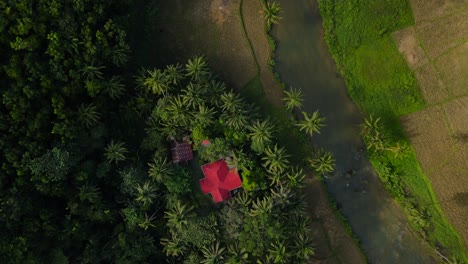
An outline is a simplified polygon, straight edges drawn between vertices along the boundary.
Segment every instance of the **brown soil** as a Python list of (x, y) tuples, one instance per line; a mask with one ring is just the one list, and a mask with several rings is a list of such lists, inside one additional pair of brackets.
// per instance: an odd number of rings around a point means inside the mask
[(423, 170), (431, 182), (441, 207), (451, 223), (463, 238), (468, 252), (468, 98), (468, 24), (465, 20), (468, 16), (468, 0), (411, 0), (416, 25), (400, 31), (394, 34), (399, 49), (406, 57), (410, 66), (415, 70), (416, 77), (429, 107), (424, 110), (410, 115), (402, 119), (406, 131), (414, 147), (419, 161)]
[(193, 1), (172, 0), (168, 1), (161, 1), (161, 13), (155, 23), (163, 31), (155, 34), (154, 52), (153, 56), (165, 58), (174, 58), (174, 61), (166, 63), (173, 63), (177, 61), (183, 61), (197, 54), (205, 55), (210, 64), (227, 83), (230, 88), (237, 89), (244, 87), (257, 73), (256, 66), (243, 32), (240, 19), (237, 14), (240, 0), (203, 0)]
[(244, 0), (242, 6), (242, 12), (247, 33), (252, 45), (259, 66), (261, 83), (264, 88), (264, 91), (269, 100), (274, 106), (279, 107), (283, 106), (282, 98), (283, 94), (283, 90), (275, 79), (273, 73), (268, 64), (271, 52), (264, 26), (264, 20), (261, 14), (262, 7), (259, 0)]

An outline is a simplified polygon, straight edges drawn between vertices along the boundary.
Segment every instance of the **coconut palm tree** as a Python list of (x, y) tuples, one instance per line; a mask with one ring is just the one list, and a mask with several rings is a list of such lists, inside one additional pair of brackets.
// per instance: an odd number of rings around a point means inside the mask
[(252, 202), (252, 201), (249, 195), (246, 191), (242, 191), (236, 196), (234, 200), (240, 205), (245, 208), (248, 208)]
[(103, 77), (103, 75), (102, 70), (105, 69), (105, 66), (95, 66), (93, 61), (90, 65), (87, 65), (81, 69), (81, 71), (87, 80), (96, 79), (102, 79)]
[(242, 264), (247, 263), (248, 259), (248, 254), (246, 250), (244, 248), (240, 247), (238, 241), (235, 241), (234, 243), (228, 244), (227, 249), (229, 256), (226, 263), (229, 264)]
[(273, 131), (274, 127), (272, 123), (267, 119), (261, 122), (257, 120), (249, 127), (248, 128), (250, 131), (249, 135), (251, 140), (252, 144), (251, 146), (254, 151), (259, 152), (263, 152), (268, 145), (272, 142), (273, 136)]
[(247, 126), (248, 122), (248, 118), (245, 113), (244, 111), (240, 111), (237, 113), (229, 113), (225, 112), (221, 115), (221, 119), (224, 120), (227, 127), (232, 128), (238, 130), (242, 130)]
[(296, 257), (301, 260), (304, 262), (302, 263), (307, 263), (310, 259), (315, 253), (312, 240), (307, 236), (304, 234), (299, 234), (299, 236), (294, 240), (294, 244), (293, 249), (294, 247), (294, 252), (296, 252)]
[(225, 93), (226, 89), (226, 87), (224, 83), (220, 81), (214, 80), (210, 80), (210, 81), (207, 86), (209, 96), (210, 100), (211, 103), (216, 106), (221, 106), (221, 102), (220, 97), (221, 94)]
[(310, 165), (316, 172), (322, 175), (328, 173), (332, 172), (334, 169), (335, 164), (335, 160), (333, 158), (331, 153), (329, 152), (324, 151), (323, 149), (318, 149), (320, 150), (317, 150), (314, 156), (314, 157), (309, 159)]
[(279, 205), (279, 208), (283, 208), (288, 205), (289, 205), (294, 194), (287, 186), (279, 185), (274, 188), (270, 189), (271, 191), (271, 196), (274, 202), (275, 207)]
[(112, 62), (117, 66), (121, 66), (127, 63), (128, 59), (128, 54), (129, 50), (128, 46), (123, 46), (125, 47), (119, 47), (111, 49), (111, 54)]
[(125, 156), (128, 151), (125, 147), (123, 142), (115, 142), (112, 140), (107, 146), (105, 149), (105, 155), (109, 163), (114, 163), (112, 162), (118, 163), (119, 161), (123, 161), (127, 158)]
[(78, 109), (78, 118), (79, 122), (88, 128), (92, 127), (98, 123), (100, 119), (100, 115), (98, 111), (97, 112), (97, 108), (94, 104), (90, 104), (86, 105), (82, 104), (81, 105)]
[(270, 186), (280, 185), (284, 180), (285, 179), (285, 175), (276, 171), (269, 171), (267, 175), (267, 176), (270, 181)]
[(184, 253), (186, 249), (186, 247), (178, 236), (174, 234), (173, 233), (171, 238), (163, 238), (161, 239), (161, 243), (163, 246), (163, 250), (166, 254), (167, 256), (171, 256), (176, 257), (184, 255)]
[(400, 158), (406, 156), (406, 154), (408, 154), (409, 147), (408, 144), (404, 143), (397, 142), (395, 146), (390, 147), (386, 148), (386, 149), (394, 154), (394, 158)]
[(188, 222), (187, 223), (187, 218), (191, 217), (193, 215), (191, 213), (194, 207), (192, 206), (187, 206), (186, 204), (182, 204), (180, 200), (179, 200), (171, 206), (168, 211), (165, 212), (165, 216), (164, 217), (169, 220), (168, 221), (167, 226), (179, 230), (185, 226)]
[(220, 245), (219, 241), (217, 241), (217, 242), (210, 245), (211, 246), (206, 246), (201, 249), (202, 252), (205, 258), (202, 262), (202, 263), (207, 264), (217, 264), (226, 263), (222, 260), (224, 260), (225, 252), (226, 249)]
[(139, 226), (145, 230), (146, 230), (150, 227), (154, 227), (156, 226), (152, 223), (156, 218), (156, 212), (150, 216), (149, 217), (147, 213), (145, 213), (145, 219), (142, 223), (138, 224)]
[(166, 157), (162, 158), (163, 157), (153, 157), (152, 162), (148, 164), (149, 168), (148, 175), (158, 182), (162, 182), (164, 178), (172, 176), (174, 173), (171, 164), (168, 162)]
[(289, 164), (289, 160), (287, 158), (291, 156), (287, 154), (286, 155), (286, 151), (283, 147), (279, 148), (277, 144), (273, 148), (267, 147), (265, 151), (265, 156), (261, 158), (264, 162), (263, 166), (268, 170), (272, 172), (282, 173), (284, 170), (288, 168)]
[(307, 234), (311, 231), (310, 226), (310, 218), (306, 217), (307, 216), (294, 214), (289, 218), (288, 222), (290, 225), (291, 232), (297, 234)]
[(182, 90), (183, 94), (183, 99), (184, 103), (188, 106), (196, 109), (198, 106), (204, 103), (204, 99), (205, 97), (202, 90), (201, 86), (197, 84), (189, 83), (186, 88)]
[(273, 208), (273, 200), (269, 197), (263, 197), (262, 199), (258, 198), (254, 201), (252, 202), (252, 206), (249, 213), (250, 216), (264, 216), (270, 214)]
[(122, 96), (125, 90), (125, 86), (122, 82), (122, 78), (119, 76), (112, 76), (110, 80), (108, 82), (106, 86), (105, 91), (110, 97), (112, 99), (117, 99), (121, 97), (119, 96)]
[(289, 187), (294, 188), (300, 188), (304, 187), (305, 174), (303, 173), (303, 169), (301, 168), (296, 167), (294, 168), (286, 174), (286, 178), (288, 179), (287, 184)]
[(320, 117), (319, 112), (315, 111), (310, 117), (306, 112), (302, 112), (304, 118), (305, 119), (300, 121), (295, 125), (298, 126), (301, 131), (304, 131), (311, 136), (315, 133), (321, 134), (320, 133), (320, 128), (324, 126), (324, 124), (325, 118)]
[(198, 112), (194, 113), (195, 120), (195, 124), (193, 125), (199, 125), (203, 128), (204, 128), (214, 123), (214, 120), (216, 112), (214, 108), (210, 108), (202, 104), (198, 106)]
[(181, 65), (177, 63), (178, 64), (172, 65), (174, 64), (166, 66), (166, 69), (165, 69), (169, 82), (170, 83), (174, 85), (178, 85), (180, 81), (184, 78)]
[(278, 3), (276, 2), (271, 3), (267, 1), (265, 1), (266, 3), (262, 12), (266, 23), (267, 29), (269, 31), (271, 27), (272, 24), (278, 24), (281, 18), (278, 14), (282, 11)]
[(300, 108), (301, 108), (303, 99), (301, 90), (300, 89), (296, 89), (292, 87), (291, 86), (290, 91), (284, 91), (285, 93), (285, 98), (282, 99), (285, 101), (286, 108), (288, 111), (292, 111), (295, 107)]
[(169, 116), (171, 116), (173, 121), (180, 125), (186, 125), (188, 122), (189, 117), (189, 113), (187, 108), (184, 102), (182, 97), (179, 95), (180, 96), (173, 97), (169, 102), (169, 104), (166, 109), (169, 114)]
[(366, 118), (365, 117), (364, 122), (361, 126), (361, 133), (363, 137), (366, 137), (373, 134), (377, 132), (380, 132), (382, 127), (380, 117), (375, 117), (371, 114)]
[(143, 85), (153, 93), (157, 95), (159, 95), (163, 94), (169, 90), (170, 89), (169, 84), (170, 81), (168, 76), (165, 72), (158, 69), (154, 69), (152, 70), (148, 70), (146, 76), (143, 81)]
[(276, 241), (271, 243), (269, 248), (268, 251), (269, 253), (268, 258), (274, 262), (272, 263), (288, 263), (289, 261), (289, 254), (284, 243), (280, 241)]
[(200, 81), (201, 79), (209, 74), (209, 70), (208, 65), (204, 57), (202, 56), (197, 56), (192, 59), (189, 59), (187, 64), (186, 65), (186, 76), (191, 78), (193, 80)]
[(138, 184), (135, 188), (137, 195), (136, 199), (135, 200), (141, 203), (143, 207), (147, 207), (152, 204), (157, 197), (156, 189), (154, 185), (148, 181), (147, 181), (142, 185)]
[(99, 188), (94, 185), (92, 185), (87, 183), (80, 187), (79, 188), (79, 192), (78, 196), (81, 202), (82, 201), (87, 201), (92, 203), (96, 202), (97, 199), (99, 195)]
[(242, 99), (239, 95), (232, 92), (232, 91), (230, 92), (226, 92), (222, 94), (221, 94), (220, 98), (222, 103), (221, 102), (221, 107), (223, 111), (227, 111), (231, 113), (235, 113), (243, 109), (244, 103)]

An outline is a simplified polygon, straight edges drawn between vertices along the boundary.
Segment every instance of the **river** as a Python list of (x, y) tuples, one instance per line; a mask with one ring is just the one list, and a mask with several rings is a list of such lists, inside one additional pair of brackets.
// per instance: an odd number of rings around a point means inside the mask
[(336, 160), (336, 169), (334, 174), (327, 177), (325, 181), (328, 190), (336, 201), (342, 213), (348, 220), (354, 232), (359, 238), (370, 263), (388, 264), (403, 263), (436, 263), (432, 251), (410, 230), (402, 210), (387, 193), (367, 158), (364, 146), (359, 134), (359, 125), (362, 121), (361, 114), (348, 95), (344, 82), (337, 72), (334, 62), (322, 37), (322, 26), (317, 3), (312, 0), (277, 0), (282, 8), (280, 24), (272, 28), (272, 34), (278, 43), (276, 53), (276, 71), (280, 74), (281, 80), (289, 86), (301, 88), (304, 95), (304, 110), (310, 113), (318, 109), (327, 121), (320, 135), (314, 136), (313, 143), (333, 152)]

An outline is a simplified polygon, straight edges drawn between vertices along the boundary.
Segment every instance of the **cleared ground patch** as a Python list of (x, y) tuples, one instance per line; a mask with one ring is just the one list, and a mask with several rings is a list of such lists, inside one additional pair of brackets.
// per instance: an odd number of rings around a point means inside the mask
[[(468, 103), (468, 24), (465, 20), (468, 16), (468, 1), (460, 0), (437, 1), (433, 0), (411, 0), (416, 25), (396, 32), (394, 36), (400, 50), (414, 70), (428, 107), (424, 110), (402, 118), (405, 129), (416, 151), (417, 157), (423, 170), (430, 180), (440, 205), (449, 221), (460, 234), (464, 241), (468, 253)], [(422, 63), (415, 65), (415, 60), (409, 55), (412, 51), (415, 55), (417, 61)], [(407, 39), (418, 40), (417, 44), (409, 45)]]

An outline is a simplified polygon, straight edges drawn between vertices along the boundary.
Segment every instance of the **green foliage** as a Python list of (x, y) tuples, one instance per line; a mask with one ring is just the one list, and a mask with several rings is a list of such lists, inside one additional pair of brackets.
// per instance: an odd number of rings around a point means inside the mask
[(306, 112), (302, 112), (303, 116), (304, 116), (304, 120), (302, 120), (298, 121), (296, 125), (301, 131), (305, 131), (308, 135), (313, 136), (314, 133), (320, 134), (320, 130), (325, 124), (324, 125), (325, 118), (321, 117), (320, 116), (318, 112), (319, 111), (315, 111), (310, 117)]
[(128, 151), (125, 147), (123, 142), (115, 142), (112, 140), (107, 146), (105, 149), (105, 155), (109, 163), (117, 163), (120, 161), (124, 161), (126, 158), (126, 154)]
[(271, 3), (267, 1), (263, 1), (264, 7), (262, 12), (267, 26), (267, 31), (269, 31), (269, 30), (273, 24), (278, 24), (281, 18), (279, 15), (281, 11), (281, 9), (278, 3), (277, 2), (273, 2)]
[(322, 175), (330, 173), (334, 171), (335, 164), (335, 160), (333, 158), (331, 153), (327, 152), (322, 149), (318, 149), (314, 154), (315, 155), (311, 158), (309, 160), (311, 168), (315, 170), (318, 174)]
[(286, 109), (289, 111), (293, 111), (296, 107), (299, 108), (301, 108), (303, 99), (302, 93), (300, 89), (298, 89), (291, 87), (289, 91), (285, 90), (284, 89), (285, 96), (283, 99), (285, 102)]
[[(363, 135), (367, 146), (370, 150), (370, 158), (380, 177), (387, 187), (398, 198), (403, 196), (402, 185), (409, 194), (405, 194), (404, 201), (415, 201), (403, 204), (437, 204), (435, 196), (427, 179), (420, 169), (413, 150), (408, 147), (408, 141), (398, 120), (401, 116), (420, 110), (424, 107), (424, 101), (414, 75), (409, 68), (404, 58), (398, 51), (391, 33), (405, 27), (414, 24), (410, 4), (407, 0), (384, 1), (372, 0), (364, 5), (356, 0), (338, 4), (332, 1), (319, 0), (319, 6), (325, 32), (325, 39), (349, 90), (351, 96), (363, 112), (373, 114), (379, 118), (370, 117), (365, 121)], [(430, 207), (427, 215), (434, 228), (426, 238), (433, 246), (442, 247), (453, 255), (466, 260), (465, 250), (460, 238), (444, 217), (439, 206), (435, 205)]]

